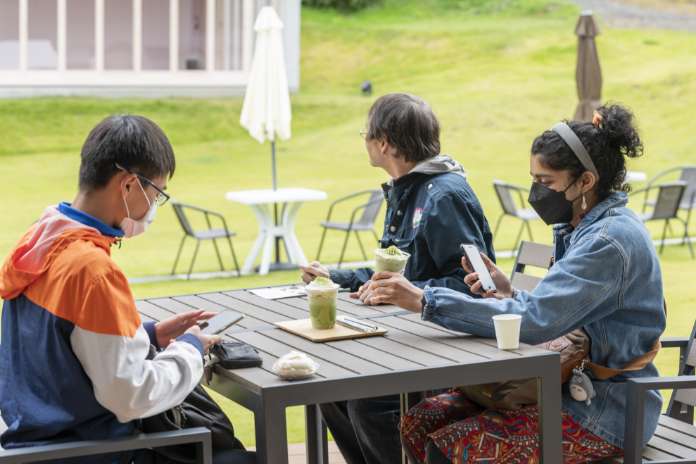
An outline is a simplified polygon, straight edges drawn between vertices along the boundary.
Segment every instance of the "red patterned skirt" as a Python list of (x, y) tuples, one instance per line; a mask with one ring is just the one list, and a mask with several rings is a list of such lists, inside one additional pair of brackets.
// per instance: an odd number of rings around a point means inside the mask
[[(536, 406), (510, 411), (485, 410), (469, 400), (459, 389), (453, 389), (448, 392), (424, 400), (415, 406), (402, 418), (401, 425), (402, 442), (412, 456), (421, 463), (425, 461), (426, 444), (430, 441), (452, 462), (459, 464), (479, 462), (504, 463), (539, 463), (538, 411)], [(591, 462), (622, 455), (622, 450), (583, 428), (564, 411), (562, 416), (564, 464), (573, 464)]]

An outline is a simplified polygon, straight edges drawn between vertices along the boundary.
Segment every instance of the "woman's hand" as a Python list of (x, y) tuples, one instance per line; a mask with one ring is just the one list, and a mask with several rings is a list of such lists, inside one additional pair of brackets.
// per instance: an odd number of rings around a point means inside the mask
[(208, 320), (217, 314), (214, 312), (208, 312), (204, 310), (196, 310), (178, 314), (155, 324), (155, 332), (158, 344), (161, 349), (165, 349), (169, 344), (173, 340), (185, 333), (192, 327), (197, 326), (198, 322)]
[(328, 269), (320, 264), (318, 261), (314, 261), (307, 266), (299, 266), (302, 273), (301, 277), (304, 283), (308, 284), (313, 281), (317, 277), (322, 277), (329, 278), (330, 276)]
[(423, 290), (415, 286), (410, 282), (400, 273), (384, 272), (380, 272), (373, 275), (369, 286), (363, 294), (364, 302), (369, 305), (386, 304), (392, 304), (414, 312), (420, 312), (422, 309)]
[(464, 279), (465, 284), (469, 286), (472, 294), (479, 295), (485, 298), (495, 298), (500, 299), (513, 297), (513, 290), (510, 281), (500, 269), (483, 253), (481, 253), (482, 260), (487, 268), (498, 291), (486, 291), (482, 289), (482, 285), (479, 279), (479, 275), (473, 268), (466, 257), (462, 257), (461, 265), (467, 274)]

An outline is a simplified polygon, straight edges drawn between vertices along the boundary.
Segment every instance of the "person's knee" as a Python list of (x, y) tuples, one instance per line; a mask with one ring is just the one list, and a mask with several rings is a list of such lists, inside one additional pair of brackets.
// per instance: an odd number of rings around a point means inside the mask
[(352, 400), (347, 402), (347, 413), (352, 423), (358, 427), (366, 425), (370, 423), (390, 421), (389, 422), (398, 423), (400, 408), (398, 397), (386, 396), (388, 397), (371, 398)]

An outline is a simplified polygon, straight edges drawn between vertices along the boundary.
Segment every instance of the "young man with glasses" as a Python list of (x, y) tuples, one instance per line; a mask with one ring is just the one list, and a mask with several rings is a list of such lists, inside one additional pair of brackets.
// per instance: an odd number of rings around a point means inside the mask
[[(142, 234), (153, 219), (156, 209), (167, 201), (166, 186), (175, 169), (174, 153), (166, 136), (155, 123), (141, 116), (111, 116), (102, 121), (91, 131), (82, 148), (78, 192), (73, 202), (48, 207), (38, 221), (29, 228), (0, 270), (0, 295), (3, 299), (0, 354), (0, 411), (9, 428), (0, 438), (3, 448), (13, 448), (76, 440), (95, 440), (125, 436), (137, 433), (136, 420), (154, 415), (181, 404), (199, 382), (203, 373), (203, 356), (218, 338), (202, 334), (197, 323), (214, 315), (201, 310), (184, 313), (157, 323), (142, 323), (125, 275), (110, 255), (112, 247), (123, 238)], [(75, 462), (125, 462), (146, 459), (144, 454), (80, 459)], [(252, 463), (254, 458), (241, 451), (225, 456), (229, 463)], [(147, 359), (152, 344), (159, 350), (154, 358)]]

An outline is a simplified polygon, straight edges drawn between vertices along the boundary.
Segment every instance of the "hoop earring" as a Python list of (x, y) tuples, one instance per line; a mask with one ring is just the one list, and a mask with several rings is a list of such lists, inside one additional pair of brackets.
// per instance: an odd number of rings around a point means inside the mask
[(583, 194), (582, 197), (582, 202), (581, 207), (583, 211), (586, 211), (587, 209), (587, 204), (585, 194)]

